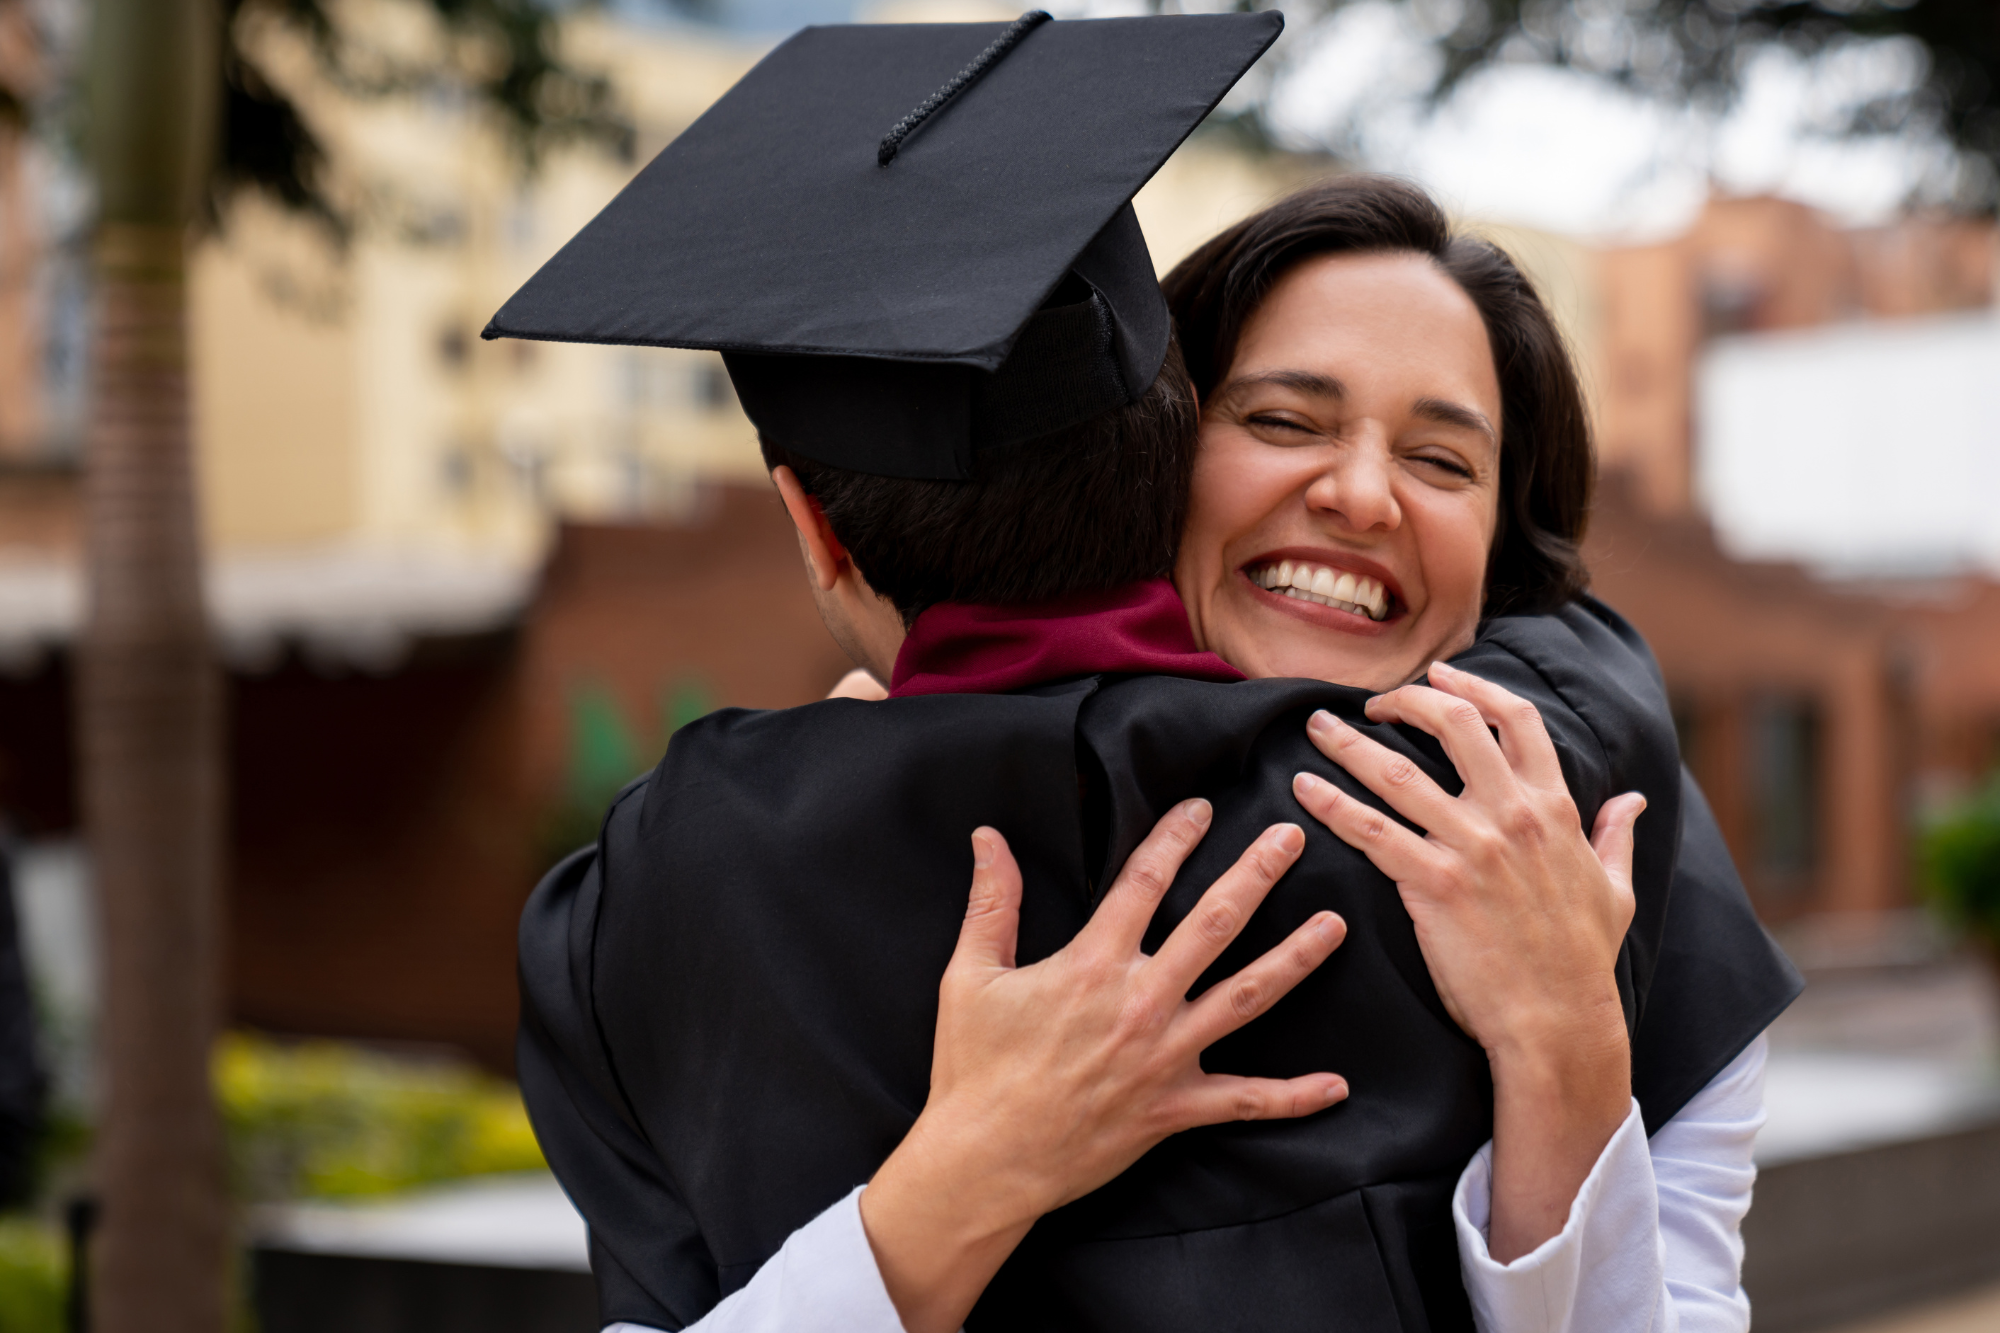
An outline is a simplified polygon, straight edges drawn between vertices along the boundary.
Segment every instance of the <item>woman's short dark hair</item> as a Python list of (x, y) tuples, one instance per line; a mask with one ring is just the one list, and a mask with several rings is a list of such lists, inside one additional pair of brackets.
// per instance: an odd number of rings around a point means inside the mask
[(924, 608), (937, 603), (1027, 604), (1110, 588), (1171, 573), (1185, 521), (1198, 431), (1196, 403), (1179, 350), (1170, 343), (1163, 367), (1148, 391), (1132, 404), (1040, 438), (976, 451), (973, 480), (961, 481), (899, 479), (833, 468), (763, 441), (766, 467), (791, 466), (874, 591), (890, 600), (908, 625)]
[(1211, 396), (1233, 362), (1242, 330), (1278, 281), (1301, 262), (1329, 253), (1412, 252), (1428, 256), (1466, 292), (1483, 318), (1500, 386), (1503, 411), (1498, 519), (1485, 582), (1485, 616), (1553, 610), (1588, 588), (1588, 577), (1579, 550), (1589, 513), (1596, 469), (1588, 412), (1565, 341), (1533, 285), (1506, 253), (1487, 241), (1454, 232), (1441, 208), (1416, 185), (1382, 176), (1350, 175), (1310, 185), (1221, 233), (1177, 265), (1164, 281), (1190, 375), (1199, 394)]

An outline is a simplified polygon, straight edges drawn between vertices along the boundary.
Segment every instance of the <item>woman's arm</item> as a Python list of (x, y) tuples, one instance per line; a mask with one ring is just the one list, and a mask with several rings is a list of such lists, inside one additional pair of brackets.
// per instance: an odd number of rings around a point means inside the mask
[[(765, 1262), (746, 1285), (723, 1299), (682, 1333), (904, 1333), (904, 1328), (880, 1276), (860, 1219), (857, 1188), (790, 1236), (778, 1252)], [(661, 1333), (650, 1325), (624, 1321), (607, 1325), (602, 1333)]]
[(1319, 912), (1276, 948), (1190, 1002), (1186, 992), (1231, 942), (1305, 845), (1297, 825), (1273, 825), (1217, 881), (1153, 956), (1139, 946), (1159, 902), (1211, 820), (1207, 801), (1191, 800), (1174, 807), (1133, 854), (1084, 929), (1064, 949), (1026, 968), (1014, 965), (1023, 881), (1004, 837), (988, 827), (974, 833), (974, 878), (958, 945), (943, 978), (929, 1099), (913, 1128), (868, 1184), (795, 1233), (746, 1285), (687, 1328), (687, 1333), (758, 1333), (806, 1329), (856, 1333), (945, 1333), (959, 1327), (997, 1270), (1039, 1216), (1111, 1180), (1157, 1142), (1182, 1129), (1234, 1120), (1296, 1117), (1318, 1112), (1346, 1097), (1346, 1082), (1332, 1073), (1268, 1079), (1206, 1074), (1198, 1063), (1202, 1050), (1265, 1011), (1331, 954), (1346, 932), (1336, 913)]
[(1482, 1149), (1462, 1175), (1453, 1203), (1462, 1269), (1478, 1327), (1484, 1333), (1747, 1333), (1751, 1313), (1740, 1283), (1743, 1249), (1740, 1230), (1756, 1176), (1751, 1150), (1761, 1122), (1765, 1039), (1760, 1036), (1648, 1141), (1636, 1108), (1615, 1134), (1579, 1192), (1562, 1232), (1529, 1254), (1505, 1265), (1493, 1261), (1485, 1241), (1490, 1199), (1490, 1153)]
[(1461, 796), (1448, 796), (1413, 764), (1322, 711), (1308, 725), (1314, 744), (1426, 833), (1421, 836), (1314, 775), (1299, 773), (1294, 792), (1307, 809), (1397, 883), (1438, 990), (1453, 1018), (1486, 1049), (1495, 1087), (1490, 1252), (1503, 1263), (1525, 1255), (1561, 1231), (1579, 1188), (1626, 1117), (1631, 1103), (1630, 1046), (1614, 971), (1619, 949), (1634, 910), (1630, 876), (1632, 829), (1645, 800), (1633, 793), (1605, 802), (1590, 840), (1585, 838), (1554, 749), (1535, 707), (1497, 686), (1440, 663), (1430, 673), (1432, 687), (1408, 686), (1368, 702), (1371, 721), (1411, 723), (1439, 739), (1465, 783)]
[(1761, 1035), (1652, 1136), (1648, 1156), (1656, 1182), (1665, 1287), (1683, 1333), (1743, 1333), (1751, 1327), (1750, 1305), (1740, 1283), (1745, 1250), (1740, 1227), (1750, 1207), (1756, 1175), (1753, 1144), (1765, 1122), (1764, 1087), (1768, 1040)]

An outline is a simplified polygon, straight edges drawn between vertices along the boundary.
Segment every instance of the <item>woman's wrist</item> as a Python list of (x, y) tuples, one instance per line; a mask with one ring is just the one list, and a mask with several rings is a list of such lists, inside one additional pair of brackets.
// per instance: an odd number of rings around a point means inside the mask
[(908, 1333), (948, 1333), (959, 1328), (978, 1296), (1044, 1210), (1033, 1183), (1014, 1166), (981, 1149), (976, 1128), (955, 1125), (929, 1109), (865, 1188), (859, 1202), (862, 1222), (885, 1287)]
[(1604, 996), (1581, 1001), (1541, 1022), (1521, 1025), (1487, 1050), (1496, 1098), (1496, 1128), (1508, 1105), (1529, 1109), (1545, 1123), (1563, 1122), (1592, 1138), (1592, 1127), (1606, 1126), (1605, 1137), (1625, 1118), (1631, 1097), (1630, 1044), (1622, 1007), (1614, 988)]
[(1567, 994), (1549, 990), (1535, 997), (1539, 1002), (1533, 1010), (1515, 1014), (1484, 1042), (1494, 1080), (1540, 1081), (1552, 1078), (1572, 1079), (1615, 1066), (1629, 1079), (1629, 1041), (1622, 1001), (1614, 982), (1607, 977), (1602, 985), (1592, 985)]
[(932, 1221), (957, 1244), (974, 1245), (996, 1236), (1023, 1230), (1062, 1201), (1033, 1166), (1044, 1156), (1013, 1142), (978, 1116), (953, 1115), (951, 1108), (934, 1103), (921, 1114), (912, 1129), (870, 1183), (871, 1190), (884, 1185), (891, 1193), (920, 1199), (936, 1214)]
[(1493, 1205), (1489, 1227), (1489, 1252), (1498, 1263), (1511, 1263), (1561, 1233), (1577, 1194), (1605, 1148), (1631, 1111), (1630, 1045), (1615, 989), (1608, 1000), (1582, 1004), (1560, 1021), (1488, 1050), (1494, 1085)]

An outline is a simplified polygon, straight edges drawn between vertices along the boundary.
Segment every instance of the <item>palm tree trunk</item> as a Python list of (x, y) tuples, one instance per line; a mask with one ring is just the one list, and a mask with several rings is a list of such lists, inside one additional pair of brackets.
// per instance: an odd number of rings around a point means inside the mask
[(94, 1333), (220, 1333), (225, 1321), (226, 1221), (221, 1144), (208, 1063), (219, 1017), (220, 690), (204, 611), (190, 435), (186, 317), (186, 245), (211, 133), (216, 17), (204, 0), (100, 0), (94, 5), (89, 125), (99, 189), (92, 411), (83, 491), (89, 608), (81, 646), (78, 702), (84, 812), (100, 906), (103, 990), (99, 1035), (103, 1080), (95, 1168), (103, 1212), (91, 1259)]
[(91, 594), (79, 692), (85, 809), (102, 920), (104, 987), (99, 1038), (105, 1082), (95, 1163), (104, 1210), (93, 1257), (95, 1333), (213, 1331), (222, 1328), (224, 1217), (220, 1136), (209, 1084), (209, 1055), (219, 1019), (218, 958), (219, 693), (203, 610), (190, 455), (181, 232), (107, 225), (98, 239), (95, 400), (85, 483), (86, 541)]

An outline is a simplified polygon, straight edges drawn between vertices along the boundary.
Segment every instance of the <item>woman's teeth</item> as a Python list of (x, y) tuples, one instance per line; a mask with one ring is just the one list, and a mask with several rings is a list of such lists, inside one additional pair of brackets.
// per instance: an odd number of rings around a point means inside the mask
[(1294, 598), (1332, 607), (1380, 621), (1387, 617), (1390, 601), (1384, 585), (1370, 577), (1301, 562), (1284, 561), (1252, 570), (1249, 577), (1261, 587)]

